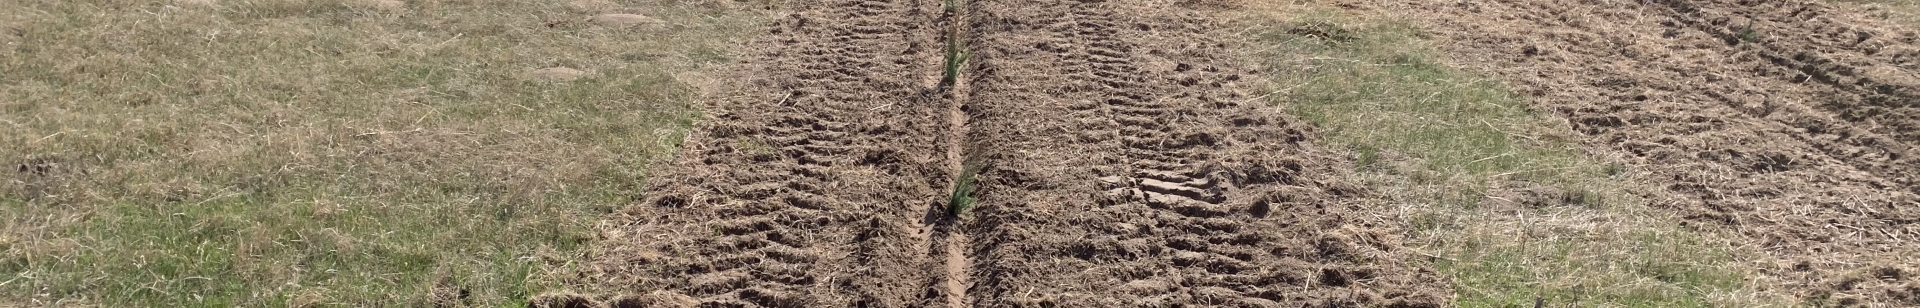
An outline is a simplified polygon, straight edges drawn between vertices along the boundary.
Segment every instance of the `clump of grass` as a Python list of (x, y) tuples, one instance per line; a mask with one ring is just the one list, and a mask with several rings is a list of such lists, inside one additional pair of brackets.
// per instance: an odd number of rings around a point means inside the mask
[(960, 0), (945, 0), (944, 5), (948, 20), (952, 22), (948, 29), (944, 57), (942, 77), (937, 87), (942, 92), (950, 91), (957, 82), (962, 68), (970, 56), (966, 49), (965, 42), (966, 38), (964, 24), (959, 22), (961, 13), (957, 7), (961, 4)]
[[(579, 20), (605, 11), (572, 9), (563, 1), (459, 1), (377, 7), (354, 1), (91, 1), (10, 0), (0, 14), (0, 205), (0, 297), (23, 303), (81, 302), (102, 306), (503, 306), (565, 283), (555, 270), (583, 254), (602, 215), (635, 199), (649, 162), (671, 153), (693, 114), (694, 87), (675, 73), (702, 68), (712, 50), (725, 50), (756, 26), (761, 14), (649, 2), (611, 10), (637, 10), (687, 26), (651, 32), (597, 27)], [(535, 68), (566, 66), (598, 72), (572, 82), (537, 82), (521, 77)]]
[[(1434, 254), (1433, 266), (1452, 277), (1460, 307), (1532, 305), (1537, 298), (1551, 305), (1696, 307), (1757, 305), (1783, 298), (1743, 285), (1744, 270), (1728, 257), (1743, 253), (1713, 239), (1675, 226), (1668, 214), (1652, 209), (1625, 189), (1619, 166), (1587, 159), (1571, 132), (1529, 111), (1523, 100), (1494, 83), (1436, 62), (1438, 52), (1423, 46), (1421, 29), (1402, 22), (1385, 22), (1333, 12), (1316, 5), (1261, 4), (1248, 6), (1256, 26), (1249, 50), (1273, 75), (1273, 102), (1324, 129), (1326, 144), (1354, 149), (1363, 168), (1352, 179), (1393, 192), (1367, 201), (1375, 206), (1402, 209), (1418, 249)], [(1564, 206), (1525, 208), (1482, 206), (1490, 189), (1505, 189), (1516, 180), (1569, 190)]]
[(979, 164), (971, 161), (955, 178), (947, 205), (948, 215), (958, 218), (963, 218), (967, 216), (978, 200), (974, 195), (978, 187), (976, 177), (981, 168)]
[(1740, 42), (1745, 43), (1757, 43), (1761, 38), (1760, 33), (1753, 28), (1754, 20), (1753, 18), (1749, 17), (1745, 26), (1744, 25), (1738, 34)]
[(1374, 147), (1365, 145), (1356, 146), (1357, 157), (1356, 158), (1356, 168), (1363, 169), (1369, 168), (1373, 166), (1377, 163), (1380, 154), (1378, 149)]
[(1604, 198), (1602, 194), (1596, 191), (1587, 189), (1577, 189), (1566, 193), (1564, 202), (1567, 204), (1597, 208), (1603, 206)]
[(951, 90), (956, 83), (962, 67), (968, 59), (969, 55), (964, 49), (959, 38), (949, 38), (947, 47), (945, 61), (943, 65), (943, 76), (939, 84), (938, 88), (944, 91)]

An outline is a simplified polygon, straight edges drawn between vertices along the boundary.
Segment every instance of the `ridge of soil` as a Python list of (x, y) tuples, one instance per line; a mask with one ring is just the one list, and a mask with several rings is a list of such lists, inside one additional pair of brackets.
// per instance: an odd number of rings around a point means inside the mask
[(1563, 117), (1598, 156), (1615, 157), (1628, 165), (1637, 181), (1660, 184), (1643, 194), (1657, 207), (1673, 211), (1687, 226), (1724, 233), (1769, 254), (1754, 262), (1763, 284), (1791, 291), (1810, 303), (1920, 305), (1920, 174), (1920, 51), (1914, 44), (1920, 33), (1819, 1), (1666, 0), (1653, 1), (1493, 0), (1457, 1), (1447, 5), (1405, 0), (1345, 5), (1352, 10), (1397, 12), (1407, 15), (1447, 43), (1462, 67), (1506, 80), (1538, 110)]
[[(1396, 225), (1349, 197), (1370, 192), (1339, 180), (1351, 163), (1313, 145), (1311, 128), (1241, 94), (1244, 70), (1218, 38), (1227, 36), (1206, 5), (1157, 1), (969, 1), (961, 18), (942, 18), (940, 0), (819, 0), (788, 2), (788, 14), (745, 50), (756, 50), (734, 69), (736, 82), (705, 106), (710, 118), (694, 129), (674, 163), (651, 176), (647, 197), (618, 215), (581, 279), (627, 293), (614, 306), (832, 307), (1047, 306), (1085, 307), (1201, 305), (1251, 307), (1336, 306), (1438, 307), (1446, 302), (1448, 290), (1439, 274), (1404, 263)], [(947, 25), (962, 28), (972, 56), (953, 93), (936, 93)], [(945, 202), (966, 157), (984, 157), (975, 207), (965, 220), (948, 217)]]

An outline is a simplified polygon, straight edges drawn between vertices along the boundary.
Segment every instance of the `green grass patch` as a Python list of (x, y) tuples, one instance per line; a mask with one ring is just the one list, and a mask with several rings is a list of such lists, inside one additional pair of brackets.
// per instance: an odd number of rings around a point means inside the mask
[(951, 23), (946, 34), (946, 44), (944, 52), (943, 76), (936, 88), (943, 92), (950, 90), (956, 85), (959, 76), (970, 55), (966, 50), (966, 43), (967, 37), (964, 24), (961, 23), (959, 6), (965, 4), (959, 0), (945, 0), (943, 6), (947, 18)]
[[(1310, 5), (1277, 5), (1251, 6), (1248, 52), (1272, 74), (1271, 101), (1323, 129), (1325, 144), (1352, 149), (1360, 168), (1353, 179), (1379, 189), (1373, 206), (1401, 209), (1417, 248), (1430, 255), (1433, 266), (1452, 277), (1459, 307), (1531, 307), (1537, 296), (1550, 306), (1707, 307), (1769, 305), (1778, 299), (1743, 285), (1744, 272), (1733, 258), (1743, 251), (1675, 226), (1672, 219), (1629, 193), (1622, 167), (1587, 159), (1571, 131), (1528, 109), (1526, 102), (1497, 83), (1452, 68), (1440, 61), (1445, 55), (1426, 45), (1426, 35), (1415, 25), (1342, 14)], [(1520, 205), (1500, 197), (1519, 185), (1560, 193), (1538, 205)]]
[[(90, 1), (27, 0), (8, 2), (0, 17), (0, 174), (0, 297), (44, 303), (60, 301), (108, 306), (219, 307), (504, 305), (564, 285), (560, 272), (596, 238), (592, 225), (605, 214), (638, 199), (648, 163), (672, 153), (696, 111), (695, 81), (682, 74), (726, 61), (726, 54), (765, 14), (734, 8), (735, 1), (674, 1), (624, 5), (597, 1), (376, 1), (372, 0)], [(586, 20), (596, 14), (636, 12), (664, 20), (664, 25), (628, 28), (600, 26)], [(529, 71), (559, 65), (591, 72), (580, 79), (561, 82), (531, 80)]]
[(956, 32), (956, 37), (951, 37), (948, 39), (943, 66), (943, 73), (942, 78), (937, 88), (943, 91), (950, 90), (956, 85), (961, 70), (965, 63), (968, 59), (969, 55), (964, 49), (962, 38), (958, 37)]
[(966, 217), (973, 208), (978, 199), (974, 195), (978, 187), (976, 177), (981, 168), (977, 163), (968, 163), (956, 177), (947, 205), (948, 213), (951, 217), (962, 218)]

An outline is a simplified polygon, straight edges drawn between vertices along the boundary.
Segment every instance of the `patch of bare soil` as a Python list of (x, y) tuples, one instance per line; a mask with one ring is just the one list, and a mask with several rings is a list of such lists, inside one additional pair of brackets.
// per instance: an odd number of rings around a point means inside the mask
[[(835, 0), (789, 2), (790, 14), (776, 23), (736, 70), (735, 89), (724, 90), (705, 107), (710, 118), (689, 135), (681, 156), (650, 179), (649, 196), (617, 217), (585, 280), (614, 286), (635, 302), (728, 307), (1133, 306), (1343, 307), (1354, 306), (1435, 307), (1445, 304), (1448, 287), (1436, 273), (1406, 264), (1393, 224), (1355, 201), (1366, 190), (1338, 181), (1351, 164), (1314, 146), (1311, 129), (1236, 91), (1256, 82), (1218, 38), (1228, 36), (1206, 9), (1148, 1), (1117, 2), (977, 0), (950, 14), (935, 0)], [(966, 157), (982, 157), (977, 205), (965, 220), (947, 216), (947, 198)], [(947, 32), (963, 33), (973, 59), (956, 85), (939, 85)]]
[(607, 232), (608, 245), (592, 263), (600, 281), (635, 294), (664, 294), (689, 297), (702, 305), (779, 307), (928, 306), (927, 290), (944, 283), (934, 276), (943, 266), (933, 258), (925, 224), (937, 202), (944, 199), (950, 176), (945, 155), (948, 108), (922, 94), (924, 74), (939, 72), (937, 30), (931, 22), (939, 13), (938, 1), (836, 0), (788, 2), (791, 13), (771, 26), (770, 33), (745, 48), (747, 60), (729, 80), (739, 88), (721, 91), (704, 109), (709, 118), (687, 137), (682, 153), (649, 180), (649, 196), (616, 219), (627, 224)]
[(1397, 236), (1381, 231), (1390, 225), (1352, 201), (1362, 190), (1337, 181), (1336, 169), (1352, 166), (1313, 146), (1311, 129), (1234, 91), (1255, 80), (1217, 38), (1230, 37), (1204, 9), (1147, 1), (1078, 1), (975, 0), (971, 19), (976, 64), (966, 107), (972, 122), (969, 138), (985, 158), (978, 218), (964, 225), (974, 242), (973, 306), (1211, 306), (1276, 307), (1439, 306), (1448, 287), (1432, 272), (1399, 264)]
[(1728, 234), (1771, 254), (1769, 259), (1753, 260), (1763, 277), (1757, 282), (1792, 291), (1808, 302), (1845, 305), (1872, 303), (1899, 306), (1920, 305), (1920, 190), (1920, 66), (1920, 34), (1823, 1), (1667, 0), (1656, 1), (1480, 0), (1437, 2), (1404, 0), (1345, 5), (1351, 9), (1403, 12), (1447, 42), (1462, 66), (1504, 79), (1519, 92), (1529, 95), (1534, 108), (1563, 117), (1600, 156), (1620, 157), (1639, 179), (1661, 188), (1643, 193), (1684, 218), (1687, 225)]

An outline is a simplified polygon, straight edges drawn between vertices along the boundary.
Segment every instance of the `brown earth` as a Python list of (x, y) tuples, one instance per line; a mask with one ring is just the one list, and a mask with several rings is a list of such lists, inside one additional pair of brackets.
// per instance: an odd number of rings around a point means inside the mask
[(1752, 262), (1761, 275), (1756, 282), (1795, 293), (1810, 304), (1920, 306), (1920, 168), (1920, 64), (1919, 34), (1852, 8), (1815, 1), (1666, 0), (1653, 1), (1585, 0), (1473, 0), (1440, 2), (1403, 0), (1347, 3), (1341, 6), (1365, 14), (1403, 15), (1444, 41), (1460, 66), (1503, 79), (1538, 110), (1563, 117), (1598, 157), (1613, 157), (1628, 166), (1634, 179), (1657, 186), (1640, 194), (1684, 218), (1686, 226), (1729, 235), (1769, 254)]
[(1437, 306), (1445, 289), (1435, 274), (1395, 263), (1398, 241), (1353, 200), (1363, 190), (1340, 182), (1334, 170), (1352, 166), (1313, 146), (1309, 128), (1232, 90), (1257, 82), (1217, 38), (1228, 37), (1202, 8), (1143, 1), (1080, 2), (1076, 1), (980, 0), (973, 2), (972, 29), (977, 62), (966, 107), (971, 120), (969, 140), (987, 159), (978, 219), (963, 223), (965, 232), (974, 237), (973, 302), (976, 306), (1239, 306), (1244, 307)]
[[(1043, 306), (1438, 307), (1446, 302), (1449, 287), (1436, 273), (1406, 264), (1394, 224), (1358, 204), (1353, 197), (1370, 192), (1339, 180), (1352, 164), (1316, 146), (1311, 129), (1241, 93), (1258, 83), (1217, 38), (1229, 37), (1207, 5), (1158, 1), (1077, 1), (977, 0), (950, 14), (932, 0), (815, 0), (784, 3), (785, 15), (754, 43), (722, 89), (704, 107), (709, 118), (691, 132), (679, 157), (651, 177), (647, 197), (620, 214), (584, 278), (623, 295), (616, 306), (814, 307)], [(977, 207), (960, 220), (946, 214), (948, 194), (967, 157), (981, 158)], [(947, 32), (964, 33), (972, 58), (955, 87), (939, 86)], [(547, 302), (587, 304), (561, 297)]]
[(704, 107), (710, 118), (689, 136), (678, 159), (652, 176), (648, 198), (627, 210), (621, 219), (629, 223), (608, 234), (608, 247), (594, 263), (606, 282), (634, 293), (665, 297), (688, 297), (705, 305), (782, 307), (825, 306), (924, 306), (939, 299), (926, 291), (939, 282), (927, 226), (951, 176), (945, 150), (948, 114), (941, 102), (923, 95), (925, 73), (939, 73), (939, 29), (931, 21), (940, 19), (938, 1), (797, 1), (786, 4), (792, 13), (774, 24), (767, 35), (748, 48), (750, 57), (728, 80), (738, 86)]

